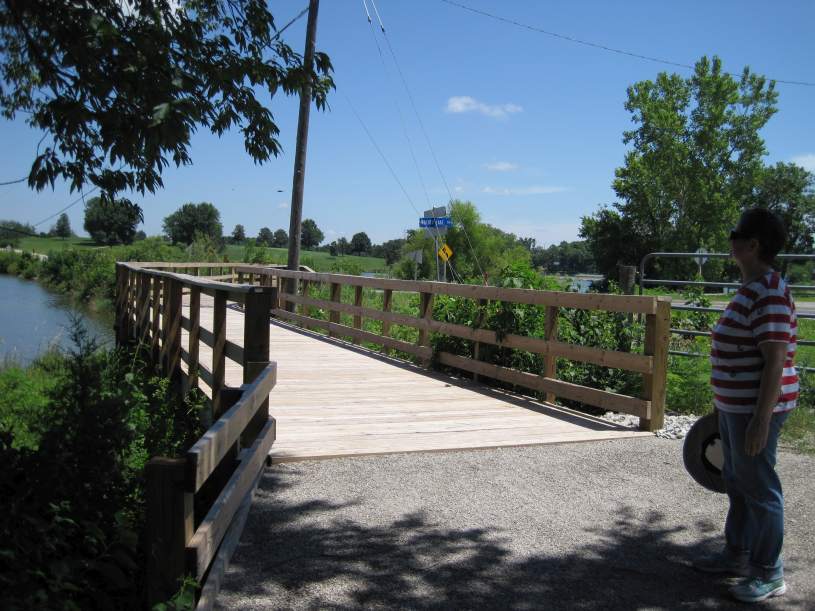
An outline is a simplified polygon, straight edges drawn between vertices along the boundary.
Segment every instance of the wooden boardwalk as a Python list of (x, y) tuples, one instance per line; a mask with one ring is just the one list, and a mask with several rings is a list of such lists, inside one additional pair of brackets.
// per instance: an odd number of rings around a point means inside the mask
[[(270, 396), (270, 414), (277, 420), (277, 437), (270, 453), (274, 462), (347, 456), (422, 451), (437, 451), (572, 442), (643, 436), (651, 433), (627, 429), (566, 409), (491, 389), (470, 381), (443, 375), (354, 346), (275, 321), (270, 326), (270, 359), (278, 364), (277, 384)], [(227, 339), (241, 346), (243, 335), (243, 312), (230, 306), (227, 310)], [(226, 359), (226, 383), (230, 386), (241, 386), (242, 366)], [(201, 295), (201, 327), (212, 330), (212, 298)], [(211, 363), (212, 350), (201, 341), (200, 362)], [(190, 315), (186, 295), (183, 306), (185, 316)], [(188, 336), (184, 330), (182, 341), (186, 346)], [(201, 388), (208, 393), (208, 387), (202, 381)]]

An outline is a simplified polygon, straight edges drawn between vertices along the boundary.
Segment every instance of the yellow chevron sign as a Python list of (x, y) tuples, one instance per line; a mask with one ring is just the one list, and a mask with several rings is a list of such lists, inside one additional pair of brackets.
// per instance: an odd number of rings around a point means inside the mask
[(446, 262), (453, 255), (453, 251), (446, 243), (438, 250), (438, 254), (441, 259)]

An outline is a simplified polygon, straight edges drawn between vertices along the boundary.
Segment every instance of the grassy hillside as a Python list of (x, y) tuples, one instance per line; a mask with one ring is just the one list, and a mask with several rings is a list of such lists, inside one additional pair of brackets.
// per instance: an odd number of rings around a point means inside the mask
[[(388, 268), (383, 258), (347, 255), (339, 257), (331, 255), (327, 252), (307, 251), (303, 250), (301, 254), (301, 264), (308, 266), (320, 272), (329, 272), (333, 271), (342, 273), (367, 272), (386, 272)], [(265, 262), (276, 264), (285, 264), (287, 260), (287, 248), (271, 248), (263, 247), (255, 249), (263, 252)], [(225, 252), (230, 261), (240, 261), (244, 259), (245, 245), (227, 245)]]
[(79, 237), (66, 238), (66, 239), (47, 237), (29, 237), (27, 236), (20, 239), (17, 248), (21, 250), (46, 254), (50, 251), (62, 251), (66, 249), (75, 247), (86, 248), (97, 248), (101, 247), (89, 238)]

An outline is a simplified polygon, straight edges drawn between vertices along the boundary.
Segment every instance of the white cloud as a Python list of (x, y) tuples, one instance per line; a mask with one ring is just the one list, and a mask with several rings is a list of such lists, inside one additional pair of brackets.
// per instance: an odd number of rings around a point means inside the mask
[(510, 103), (498, 105), (489, 105), (479, 101), (469, 96), (455, 96), (448, 99), (446, 108), (446, 112), (451, 113), (456, 113), (477, 112), (489, 117), (498, 118), (504, 118), (509, 114), (521, 112), (523, 110), (521, 106)]
[(534, 186), (522, 187), (498, 188), (487, 186), (483, 187), (482, 193), (494, 195), (512, 196), (535, 195), (558, 193), (569, 191), (568, 187), (555, 186), (533, 185)]
[(513, 171), (519, 168), (517, 164), (505, 161), (498, 161), (496, 162), (484, 164), (484, 166), (488, 171), (503, 172)]
[(278, 202), (277, 207), (279, 209), (286, 209), (290, 207), (290, 203), (285, 201), (283, 201), (279, 203)]
[(808, 153), (793, 157), (791, 160), (794, 163), (804, 168), (810, 172), (815, 172), (815, 153)]

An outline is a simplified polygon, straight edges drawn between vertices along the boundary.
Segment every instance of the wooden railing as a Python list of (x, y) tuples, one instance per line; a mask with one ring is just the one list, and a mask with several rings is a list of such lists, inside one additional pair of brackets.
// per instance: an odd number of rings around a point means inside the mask
[[(665, 297), (570, 293), (418, 281), (406, 281), (334, 274), (270, 269), (254, 266), (236, 266), (235, 273), (253, 277), (253, 281), (282, 287), (286, 278), (289, 282), (287, 290), (281, 290), (273, 314), (277, 317), (304, 327), (321, 329), (333, 337), (349, 338), (356, 343), (367, 342), (410, 355), (427, 364), (434, 358), (442, 365), (543, 393), (549, 403), (559, 397), (610, 410), (639, 416), (642, 430), (657, 430), (663, 426), (666, 386), (667, 356), (670, 327), (670, 299)], [(642, 354), (609, 350), (557, 341), (558, 311), (561, 307), (645, 315), (645, 334)], [(493, 330), (457, 324), (433, 320), (433, 303), (435, 295), (447, 295), (476, 300), (481, 304), (494, 301), (545, 307), (545, 332), (542, 338), (511, 334), (500, 336)], [(557, 358), (635, 372), (643, 376), (642, 396), (635, 397), (567, 382), (557, 378)], [(481, 361), (478, 356), (483, 344), (526, 351), (543, 356), (544, 369), (536, 374)], [(474, 342), (473, 358), (442, 351), (434, 354), (430, 344), (430, 333), (441, 334)], [(418, 316), (392, 312), (393, 294), (398, 291), (418, 293), (419, 299)], [(390, 337), (390, 325), (404, 325), (418, 330), (418, 338), (414, 343)], [(382, 310), (363, 306), (363, 288), (383, 291)], [(330, 285), (330, 299), (315, 298), (309, 294), (317, 283)], [(364, 317), (383, 322), (380, 333), (361, 328)], [(353, 287), (353, 303), (342, 302), (342, 286)], [(328, 321), (310, 315), (312, 308), (320, 308), (329, 312)], [(341, 324), (340, 314), (353, 315), (353, 325)]]
[[(118, 345), (137, 343), (164, 375), (181, 385), (184, 391), (207, 384), (211, 403), (210, 427), (183, 458), (152, 458), (146, 466), (147, 543), (148, 547), (148, 598), (150, 604), (167, 600), (178, 590), (180, 579), (189, 574), (201, 584), (199, 608), (211, 607), (224, 564), (219, 562), (220, 571), (212, 568), (217, 555), (222, 556), (239, 508), (250, 497), (275, 437), (275, 420), (269, 416), (268, 397), (276, 382), (276, 364), (269, 362), (269, 324), (271, 304), (276, 303), (276, 287), (232, 284), (212, 278), (237, 279), (233, 265), (213, 264), (117, 263), (116, 335)], [(231, 303), (243, 306), (243, 346), (226, 340), (227, 307)], [(241, 364), (243, 385), (237, 388), (225, 385), (226, 358)], [(212, 328), (205, 328), (201, 320), (201, 295), (212, 297)], [(211, 362), (205, 365), (199, 358), (201, 343), (212, 348)], [(182, 328), (187, 331), (187, 345), (183, 345)], [(167, 270), (194, 271), (196, 276)]]

